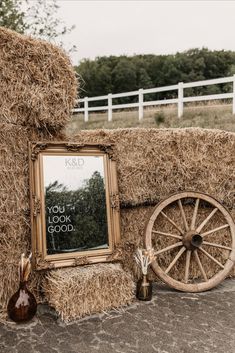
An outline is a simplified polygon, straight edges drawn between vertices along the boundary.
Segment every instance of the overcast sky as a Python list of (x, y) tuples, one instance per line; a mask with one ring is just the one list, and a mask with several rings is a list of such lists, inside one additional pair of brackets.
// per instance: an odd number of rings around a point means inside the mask
[(58, 0), (60, 7), (59, 14), (67, 25), (75, 24), (76, 28), (65, 40), (76, 45), (78, 50), (72, 56), (73, 64), (84, 58), (93, 58), (104, 55), (139, 54), (164, 54), (173, 53), (195, 47), (207, 47), (211, 49), (228, 49), (235, 50), (235, 1), (189, 1), (166, 1), (148, 1), (144, 0), (140, 1), (120, 1), (108, 0), (104, 1), (96, 0), (91, 1), (71, 0)]
[[(47, 187), (51, 184), (57, 181), (67, 187), (67, 191), (76, 190), (84, 185), (85, 180), (90, 179), (94, 172), (99, 172), (104, 179), (104, 173), (103, 156), (90, 156), (76, 157), (73, 163), (72, 157), (66, 156), (44, 156), (43, 159), (44, 181), (44, 187)], [(84, 163), (80, 164), (82, 159)], [(76, 167), (77, 163), (80, 165)]]

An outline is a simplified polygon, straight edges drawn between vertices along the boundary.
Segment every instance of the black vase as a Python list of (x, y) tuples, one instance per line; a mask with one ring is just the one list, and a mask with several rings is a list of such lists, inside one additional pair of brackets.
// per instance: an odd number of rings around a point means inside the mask
[(143, 276), (137, 283), (136, 292), (136, 296), (139, 300), (146, 301), (150, 301), (152, 298), (152, 282), (147, 279), (147, 275), (143, 275)]
[(37, 304), (36, 300), (34, 296), (27, 288), (27, 283), (25, 282), (20, 282), (20, 285), (18, 290), (10, 299), (8, 303), (7, 309), (10, 319), (18, 323), (21, 322), (26, 322), (30, 320), (35, 316), (37, 309)]

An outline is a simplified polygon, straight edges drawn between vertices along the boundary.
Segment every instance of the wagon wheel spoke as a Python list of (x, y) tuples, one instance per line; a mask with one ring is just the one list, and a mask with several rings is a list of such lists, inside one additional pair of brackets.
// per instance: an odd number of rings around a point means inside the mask
[(224, 266), (216, 259), (205, 250), (203, 248), (199, 248), (199, 250), (203, 252), (205, 255), (213, 261), (219, 266), (223, 269), (224, 269)]
[(181, 234), (183, 235), (183, 230), (180, 228), (182, 227), (180, 227), (170, 218), (162, 211), (161, 210), (161, 214), (175, 227), (180, 233)]
[(187, 220), (185, 214), (182, 204), (181, 200), (179, 198), (178, 203), (180, 210), (184, 225), (186, 231), (188, 231), (189, 228)]
[(214, 208), (213, 210), (207, 217), (200, 225), (196, 230), (197, 233), (200, 233), (203, 228), (208, 222), (212, 217), (218, 210), (218, 208)]
[(152, 233), (159, 234), (157, 235), (162, 235), (168, 237), (170, 237), (178, 239), (182, 239), (182, 236), (174, 234), (162, 232), (160, 231), (152, 230)]
[(218, 244), (205, 241), (203, 241), (203, 245), (211, 246), (214, 247), (218, 248), (232, 251), (232, 248), (230, 247)]
[(180, 241), (181, 242), (178, 242), (163, 249), (159, 250), (154, 253), (156, 255), (158, 255), (165, 252), (175, 248), (183, 245), (184, 244)]
[(197, 197), (195, 205), (192, 219), (190, 228), (192, 231), (195, 227), (196, 220), (198, 209), (200, 199), (198, 198)]
[(204, 237), (208, 235), (216, 232), (226, 228), (229, 227), (229, 224), (225, 224), (221, 226), (213, 229), (201, 234), (202, 237)]
[(208, 279), (204, 269), (200, 260), (197, 250), (195, 250), (194, 253), (196, 260), (197, 263), (204, 279), (206, 281), (208, 281)]
[(188, 250), (186, 254), (186, 259), (185, 274), (185, 283), (188, 283), (189, 271), (191, 256), (191, 250)]
[(167, 274), (172, 268), (178, 260), (182, 255), (186, 249), (185, 247), (182, 247), (177, 254), (173, 260), (165, 271), (165, 274)]
[[(153, 210), (145, 229), (145, 244), (146, 248), (151, 248), (157, 245), (154, 239), (156, 235), (162, 241), (161, 249), (155, 247), (154, 252), (155, 261), (152, 261), (151, 265), (153, 270), (159, 278), (170, 286), (178, 290), (189, 292), (199, 292), (211, 289), (216, 286), (225, 279), (233, 267), (235, 260), (235, 223), (229, 211), (218, 201), (214, 198), (206, 194), (193, 191), (184, 191), (172, 195), (165, 199), (160, 201)], [(164, 267), (163, 259), (169, 255), (170, 259)], [(204, 210), (204, 203), (209, 206)], [(188, 215), (188, 210), (191, 215), (189, 219)], [(216, 235), (216, 239), (212, 240), (214, 235)], [(172, 239), (171, 244), (167, 243)], [(178, 270), (182, 271), (181, 275)]]

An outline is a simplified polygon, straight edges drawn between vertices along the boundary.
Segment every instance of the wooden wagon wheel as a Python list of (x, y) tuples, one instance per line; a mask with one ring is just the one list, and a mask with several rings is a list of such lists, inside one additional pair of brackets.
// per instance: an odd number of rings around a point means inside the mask
[[(154, 259), (152, 263), (152, 268), (157, 275), (167, 284), (176, 289), (189, 292), (199, 292), (208, 290), (219, 284), (229, 273), (234, 265), (235, 257), (235, 225), (230, 214), (217, 200), (206, 194), (191, 191), (189, 192), (183, 192), (173, 195), (159, 203), (155, 208), (145, 228), (145, 245), (146, 249), (154, 248)], [(174, 276), (170, 276), (172, 269), (177, 270), (177, 266), (181, 266), (182, 278), (174, 278)], [(160, 248), (156, 245), (162, 238), (164, 242), (169, 239), (172, 244)], [(166, 265), (160, 256), (166, 256), (170, 259)], [(209, 275), (212, 267), (215, 273)], [(170, 231), (163, 228), (166, 226), (170, 227)], [(200, 274), (195, 276), (195, 269)], [(219, 224), (214, 225), (219, 218)], [(177, 212), (176, 217), (171, 216)]]

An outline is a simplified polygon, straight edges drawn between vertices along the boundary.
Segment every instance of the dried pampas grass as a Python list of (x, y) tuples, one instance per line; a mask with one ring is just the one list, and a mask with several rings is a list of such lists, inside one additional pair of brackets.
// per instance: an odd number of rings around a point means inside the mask
[(150, 265), (154, 258), (154, 254), (153, 249), (147, 250), (138, 248), (134, 256), (137, 266), (139, 267), (143, 275), (147, 275), (149, 265)]
[(19, 274), (20, 282), (27, 282), (29, 278), (29, 276), (31, 272), (31, 263), (32, 253), (30, 253), (29, 257), (26, 257), (24, 253), (20, 255), (22, 256), (21, 257), (19, 265)]

